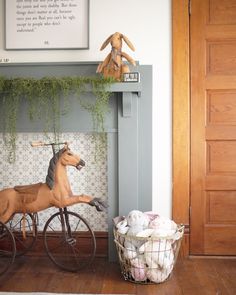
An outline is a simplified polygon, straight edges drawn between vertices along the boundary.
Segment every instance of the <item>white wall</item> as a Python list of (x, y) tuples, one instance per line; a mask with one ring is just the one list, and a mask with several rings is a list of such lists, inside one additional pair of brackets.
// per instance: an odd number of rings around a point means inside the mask
[(99, 50), (102, 43), (109, 35), (117, 31), (124, 33), (136, 47), (136, 52), (134, 53), (124, 46), (124, 51), (140, 62), (140, 64), (153, 64), (153, 210), (154, 210), (166, 216), (171, 216), (171, 189), (172, 185), (171, 174), (171, 0), (97, 0), (90, 0), (90, 49), (86, 50), (58, 50), (42, 51), (38, 50), (34, 51), (4, 51), (4, 9), (3, 0), (0, 0), (0, 58), (7, 58), (12, 62), (45, 62), (68, 61), (100, 61), (105, 57), (109, 48), (101, 52)]

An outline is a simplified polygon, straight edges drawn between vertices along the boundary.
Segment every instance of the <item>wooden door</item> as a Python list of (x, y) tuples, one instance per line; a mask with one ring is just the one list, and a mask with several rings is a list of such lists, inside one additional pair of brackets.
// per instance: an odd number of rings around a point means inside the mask
[(191, 0), (190, 34), (191, 78), (191, 202), (190, 227), (190, 254), (227, 255), (236, 255), (236, 0)]

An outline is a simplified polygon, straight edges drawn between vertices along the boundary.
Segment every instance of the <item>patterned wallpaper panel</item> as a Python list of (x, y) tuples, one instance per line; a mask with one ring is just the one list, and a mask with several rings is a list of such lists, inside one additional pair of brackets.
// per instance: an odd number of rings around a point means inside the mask
[[(0, 189), (22, 185), (31, 184), (39, 182), (45, 182), (49, 161), (52, 156), (52, 151), (51, 147), (42, 147), (32, 148), (29, 142), (41, 140), (45, 142), (50, 142), (43, 133), (18, 133), (17, 141), (16, 160), (14, 164), (7, 163), (7, 152), (4, 146), (2, 137), (0, 137)], [(92, 134), (86, 133), (64, 133), (60, 135), (60, 141), (67, 141), (72, 151), (80, 155), (82, 159), (86, 162), (86, 166), (79, 171), (73, 167), (68, 167), (68, 174), (72, 189), (74, 194), (85, 194), (101, 198), (107, 201), (107, 152), (105, 147), (101, 149), (97, 160), (95, 157), (95, 142)], [(107, 231), (107, 212), (97, 212), (95, 208), (85, 204), (79, 204), (69, 207), (69, 210), (76, 212), (83, 216), (89, 223), (93, 230), (98, 231)], [(57, 208), (50, 208), (39, 213), (39, 230), (43, 230), (44, 225), (47, 220), (53, 213), (57, 212)], [(52, 137), (52, 133), (46, 136)]]

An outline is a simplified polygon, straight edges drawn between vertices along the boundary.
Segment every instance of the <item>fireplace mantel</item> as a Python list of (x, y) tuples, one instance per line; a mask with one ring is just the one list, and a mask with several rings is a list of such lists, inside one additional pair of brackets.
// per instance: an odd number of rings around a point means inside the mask
[[(110, 105), (111, 111), (106, 118), (105, 127), (107, 134), (108, 142), (107, 153), (108, 161), (108, 200), (109, 204), (108, 215), (109, 241), (109, 257), (112, 261), (115, 257), (115, 251), (112, 232), (113, 224), (112, 219), (118, 215), (126, 215), (130, 210), (137, 209), (143, 211), (150, 211), (152, 208), (152, 66), (148, 65), (140, 65), (134, 68), (134, 71), (140, 73), (141, 83), (126, 82), (128, 83), (116, 83), (110, 86), (110, 90), (113, 94), (110, 100)], [(95, 75), (96, 69), (98, 63), (94, 62), (87, 63), (43, 63), (1, 64), (0, 69), (1, 75), (8, 77), (29, 77), (40, 78), (46, 76), (90, 76)], [(93, 127), (91, 117), (87, 112), (80, 107), (75, 97), (71, 97), (71, 109), (69, 115), (61, 117), (61, 132), (93, 132)], [(26, 113), (26, 107), (22, 104), (20, 112), (21, 116), (17, 125), (17, 132), (42, 132), (42, 125), (38, 122), (30, 122)], [(88, 87), (85, 97), (89, 99), (95, 99), (91, 93), (92, 89)]]

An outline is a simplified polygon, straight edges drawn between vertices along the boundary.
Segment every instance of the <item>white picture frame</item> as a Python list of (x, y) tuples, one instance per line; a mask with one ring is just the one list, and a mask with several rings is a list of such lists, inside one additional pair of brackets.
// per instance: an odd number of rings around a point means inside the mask
[(52, 49), (89, 49), (89, 0), (10, 0), (5, 0), (5, 50), (30, 50), (39, 49), (43, 50)]

